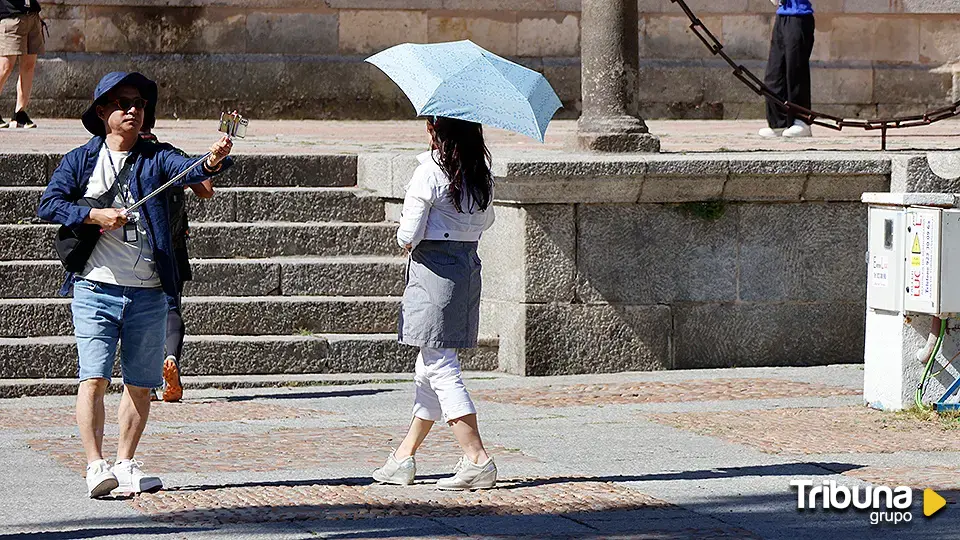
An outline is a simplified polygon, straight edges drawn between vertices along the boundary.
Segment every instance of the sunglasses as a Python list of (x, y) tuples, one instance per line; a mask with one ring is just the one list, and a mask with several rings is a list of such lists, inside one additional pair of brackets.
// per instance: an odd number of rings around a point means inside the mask
[(136, 108), (142, 110), (147, 106), (148, 101), (140, 97), (135, 98), (118, 98), (107, 102), (108, 105), (114, 105), (119, 109), (123, 111), (128, 111), (132, 108)]

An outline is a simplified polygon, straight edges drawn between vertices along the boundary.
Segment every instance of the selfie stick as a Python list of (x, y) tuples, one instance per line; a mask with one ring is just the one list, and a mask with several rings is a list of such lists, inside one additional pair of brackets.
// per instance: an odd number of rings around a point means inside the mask
[[(246, 131), (246, 127), (249, 122), (235, 111), (232, 113), (221, 113), (220, 126), (219, 131), (225, 133), (228, 139), (235, 137), (244, 138)], [(159, 194), (174, 184), (212, 155), (210, 151), (189, 167), (161, 186), (126, 209), (121, 211), (125, 215), (135, 210), (144, 204), (145, 202)]]
[(139, 201), (124, 210), (123, 213), (127, 214), (135, 210), (144, 204), (145, 202), (159, 194), (177, 182), (212, 155), (212, 152), (209, 152), (186, 169), (177, 175), (172, 179), (144, 197)]

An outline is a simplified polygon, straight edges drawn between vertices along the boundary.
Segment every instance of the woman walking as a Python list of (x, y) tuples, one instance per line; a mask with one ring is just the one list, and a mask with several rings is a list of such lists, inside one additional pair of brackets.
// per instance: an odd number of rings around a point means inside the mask
[(410, 253), (406, 286), (402, 301), (399, 342), (420, 348), (415, 370), (415, 396), (412, 422), (405, 438), (373, 476), (377, 482), (406, 485), (413, 483), (416, 471), (415, 454), (435, 422), (445, 418), (464, 453), (455, 467), (453, 476), (437, 481), (438, 489), (461, 490), (492, 488), (496, 482), (497, 470), (493, 458), (485, 451), (478, 429), (476, 409), (464, 385), (456, 349), (477, 347), (481, 285), (481, 262), (477, 254), (478, 239), (493, 223), (493, 178), (480, 124), (442, 117), (432, 117), (426, 121), (432, 149), (418, 156), (420, 163), (407, 189), (397, 239)]

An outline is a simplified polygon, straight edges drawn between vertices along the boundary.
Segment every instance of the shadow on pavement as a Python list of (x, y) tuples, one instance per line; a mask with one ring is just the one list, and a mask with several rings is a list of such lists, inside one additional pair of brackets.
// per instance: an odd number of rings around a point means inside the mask
[(207, 527), (180, 527), (176, 526), (162, 527), (155, 526), (139, 527), (126, 526), (113, 528), (106, 527), (84, 528), (62, 531), (48, 531), (28, 533), (18, 533), (6, 534), (0, 533), (0, 540), (74, 540), (115, 537), (126, 537), (133, 534), (141, 535), (186, 534), (193, 532), (211, 531), (215, 529)]
[[(343, 503), (288, 505), (262, 504), (236, 508), (173, 511), (151, 516), (64, 521), (31, 526), (71, 530), (56, 532), (0, 534), (0, 540), (71, 539), (134, 537), (149, 538), (156, 535), (202, 533), (228, 539), (247, 531), (265, 539), (273, 535), (346, 539), (395, 538), (517, 538), (558, 539), (727, 540), (848, 540), (866, 538), (873, 540), (925, 540), (955, 537), (957, 503), (929, 519), (922, 516), (922, 503), (915, 498), (912, 522), (898, 525), (871, 525), (868, 511), (796, 510), (796, 495), (785, 488), (783, 494), (712, 497), (678, 506), (650, 499), (626, 499), (597, 511), (550, 512), (546, 503), (540, 512), (512, 513), (494, 504), (464, 500), (452, 506), (433, 501), (403, 501), (388, 503), (347, 504)], [(270, 530), (254, 529), (259, 524), (270, 525)], [(170, 526), (151, 525), (150, 518)]]
[[(796, 463), (740, 467), (641, 475), (567, 476), (555, 476), (540, 478), (524, 478), (503, 480), (498, 485), (497, 490), (505, 490), (550, 485), (592, 482), (622, 483), (685, 480), (703, 480), (742, 477), (756, 477), (787, 476), (794, 477), (824, 475), (834, 475), (863, 467), (848, 463), (817, 462)], [(163, 490), (167, 492), (202, 491), (233, 488), (290, 487), (319, 486), (361, 486), (375, 484), (371, 477), (343, 477), (337, 478), (219, 484), (187, 485)], [(432, 475), (417, 475), (417, 484), (446, 477), (445, 473)]]
[(305, 392), (251, 395), (241, 396), (228, 396), (222, 399), (222, 401), (231, 402), (237, 402), (257, 400), (267, 400), (274, 399), (278, 400), (301, 399), (313, 399), (346, 397), (369, 396), (398, 391), (397, 389), (363, 389), (331, 391)]

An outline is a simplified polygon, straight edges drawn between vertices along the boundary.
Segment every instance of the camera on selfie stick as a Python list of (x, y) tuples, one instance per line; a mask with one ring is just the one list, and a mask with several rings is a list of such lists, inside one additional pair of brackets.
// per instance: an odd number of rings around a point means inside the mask
[[(229, 113), (222, 113), (219, 124), (218, 131), (224, 133), (229, 137), (244, 138), (248, 124), (248, 120), (242, 117), (237, 111)], [(189, 167), (164, 184), (123, 211), (128, 214), (141, 206), (147, 201), (173, 185), (192, 170), (204, 162), (212, 154), (209, 151)]]

